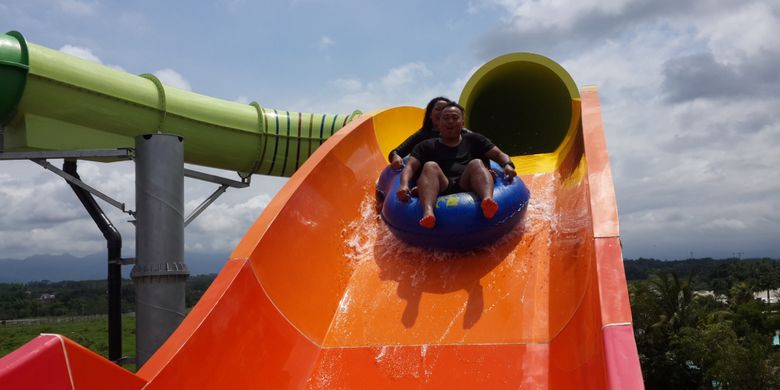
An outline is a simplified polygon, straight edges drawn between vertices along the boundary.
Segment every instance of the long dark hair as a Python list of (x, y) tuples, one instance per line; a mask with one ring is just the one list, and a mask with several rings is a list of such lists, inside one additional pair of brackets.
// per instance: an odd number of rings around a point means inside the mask
[(439, 101), (443, 101), (447, 103), (452, 103), (452, 101), (445, 97), (440, 96), (434, 98), (430, 100), (426, 107), (424, 118), (422, 126), (422, 130), (426, 131), (427, 130), (431, 130), (433, 126), (432, 120), (431, 120), (430, 116), (436, 103)]

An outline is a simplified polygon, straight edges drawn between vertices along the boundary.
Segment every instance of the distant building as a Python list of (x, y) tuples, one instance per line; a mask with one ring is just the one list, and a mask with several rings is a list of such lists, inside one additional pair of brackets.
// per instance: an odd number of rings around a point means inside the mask
[(711, 290), (699, 290), (693, 292), (694, 297), (713, 297), (717, 302), (722, 303), (727, 303), (727, 297), (724, 295), (717, 295)]
[(773, 290), (765, 290), (752, 293), (755, 299), (759, 299), (767, 304), (767, 297), (769, 297), (769, 301), (768, 303), (772, 304), (777, 303), (780, 298), (780, 289)]
[(55, 294), (45, 293), (38, 298), (41, 300), (52, 300), (56, 298)]

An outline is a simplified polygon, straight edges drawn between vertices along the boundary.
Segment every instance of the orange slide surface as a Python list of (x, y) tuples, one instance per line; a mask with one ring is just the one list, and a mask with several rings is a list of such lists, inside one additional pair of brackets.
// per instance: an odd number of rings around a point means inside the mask
[[(408, 134), (420, 124), (423, 110), (404, 106), (362, 116), (331, 137), (290, 179), (250, 229), (206, 293), (177, 330), (136, 374), (120, 370), (61, 336), (44, 335), (8, 356), (17, 366), (0, 369), (0, 377), (28, 388), (36, 365), (11, 355), (20, 354), (35, 360), (31, 349), (60, 348), (49, 367), (65, 366), (70, 382), (74, 388), (91, 388), (96, 378), (109, 378), (119, 388), (479, 388), (630, 389), (642, 387), (621, 253), (614, 193), (596, 89), (582, 90), (581, 114), (564, 146), (558, 149), (554, 169), (536, 171), (523, 157), (513, 157), (532, 197), (520, 226), (494, 246), (465, 253), (434, 252), (406, 246), (393, 237), (378, 215), (374, 193), (375, 179), (387, 163), (387, 134)], [(84, 359), (98, 363), (76, 365)]]

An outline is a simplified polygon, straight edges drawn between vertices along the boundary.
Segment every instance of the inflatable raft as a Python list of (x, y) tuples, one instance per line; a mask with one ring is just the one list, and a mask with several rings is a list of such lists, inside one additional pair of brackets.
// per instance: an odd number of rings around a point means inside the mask
[[(468, 250), (491, 244), (513, 229), (521, 219), (530, 197), (530, 192), (518, 176), (509, 181), (505, 179), (502, 169), (496, 163), (491, 161), (491, 167), (499, 176), (495, 179), (494, 198), (500, 208), (492, 219), (486, 219), (482, 213), (479, 200), (474, 193), (464, 192), (441, 196), (437, 198), (435, 209), (436, 225), (435, 229), (426, 229), (417, 224), (422, 215), (422, 208), (418, 198), (413, 196), (408, 202), (402, 202), (395, 195), (400, 185), (400, 170), (394, 170), (389, 166), (381, 173), (376, 186), (378, 201), (382, 202), (381, 217), (396, 237), (410, 245), (449, 250)], [(410, 183), (410, 188), (414, 187), (414, 183)]]

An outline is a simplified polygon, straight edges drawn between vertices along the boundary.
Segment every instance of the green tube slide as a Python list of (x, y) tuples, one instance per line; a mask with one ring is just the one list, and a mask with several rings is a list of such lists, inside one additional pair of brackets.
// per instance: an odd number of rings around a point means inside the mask
[(27, 42), (18, 31), (0, 35), (0, 122), (2, 126), (2, 151), (97, 149), (133, 147), (135, 135), (159, 132), (178, 134), (184, 138), (185, 162), (242, 172), (288, 177), (331, 135), (359, 115), (360, 111), (336, 115), (293, 112), (265, 108), (254, 102), (248, 105), (209, 97), (165, 85), (152, 75), (133, 75)]

